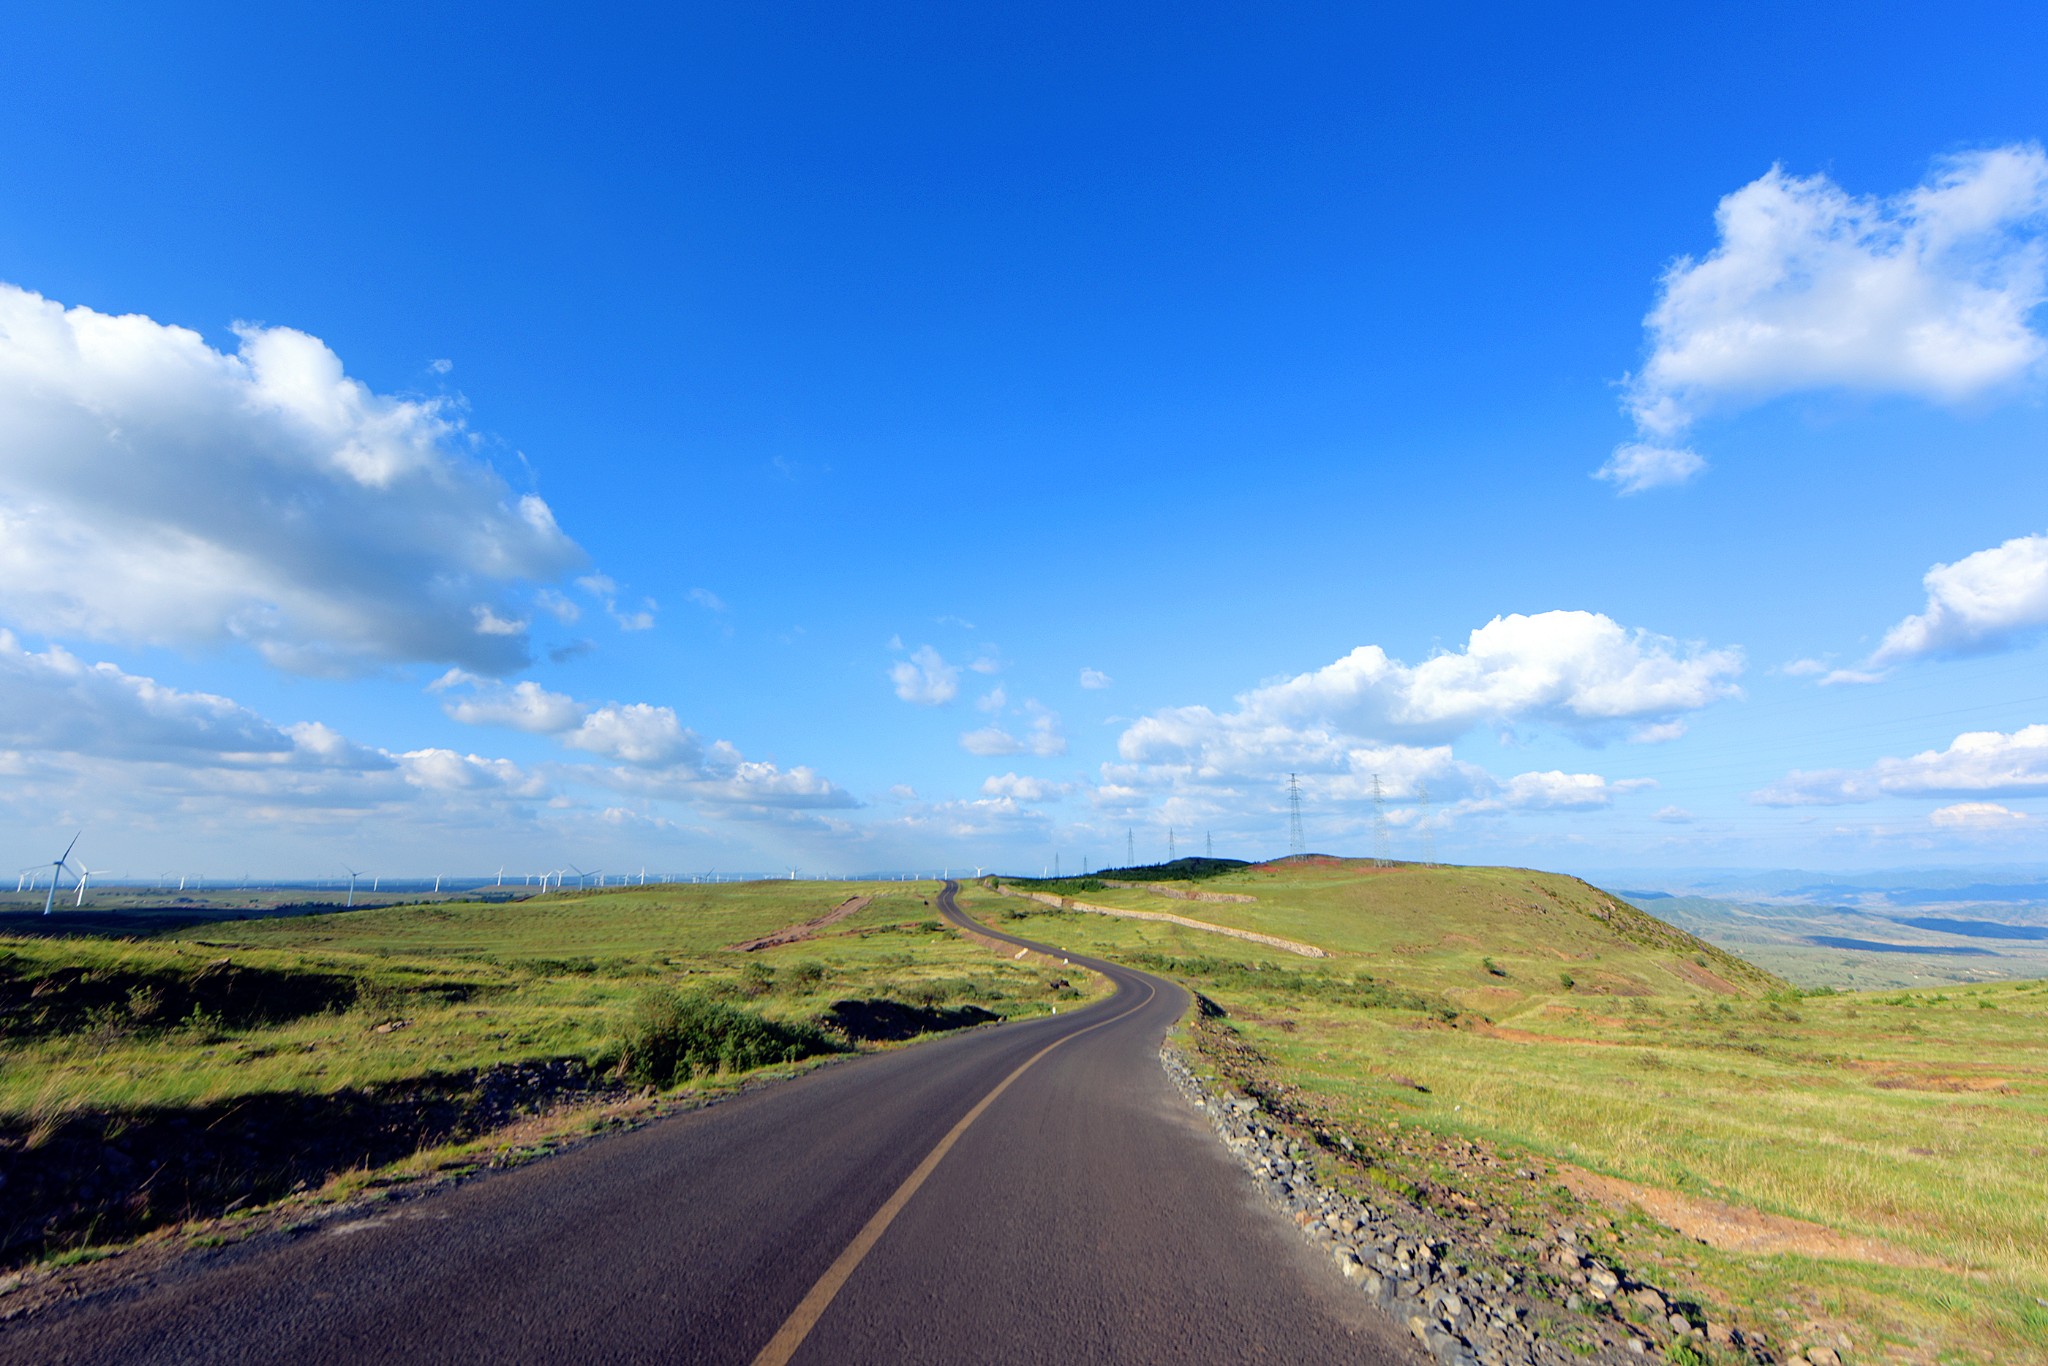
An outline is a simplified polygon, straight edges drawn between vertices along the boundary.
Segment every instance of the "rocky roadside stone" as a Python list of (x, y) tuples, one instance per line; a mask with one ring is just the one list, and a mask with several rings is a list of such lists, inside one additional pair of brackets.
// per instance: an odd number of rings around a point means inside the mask
[[(1315, 1156), (1249, 1097), (1211, 1091), (1171, 1045), (1161, 1051), (1162, 1066), (1178, 1090), (1208, 1117), (1224, 1145), (1239, 1159), (1263, 1196), (1297, 1225), (1309, 1243), (1331, 1257), (1339, 1273), (1445, 1366), (1564, 1366), (1568, 1363), (1630, 1363), (1667, 1359), (1673, 1347), (1683, 1342), (1695, 1361), (1707, 1357), (1709, 1334), (1715, 1350), (1736, 1349), (1755, 1362), (1770, 1362), (1771, 1354), (1720, 1324), (1704, 1332), (1676, 1313), (1662, 1291), (1621, 1275), (1579, 1249), (1572, 1229), (1560, 1229), (1538, 1268), (1489, 1266), (1495, 1259), (1461, 1247), (1391, 1191), (1368, 1202), (1330, 1188), (1315, 1177)], [(1619, 1315), (1632, 1306), (1658, 1323), (1658, 1330), (1641, 1329)], [(1562, 1322), (1576, 1343), (1557, 1330)]]

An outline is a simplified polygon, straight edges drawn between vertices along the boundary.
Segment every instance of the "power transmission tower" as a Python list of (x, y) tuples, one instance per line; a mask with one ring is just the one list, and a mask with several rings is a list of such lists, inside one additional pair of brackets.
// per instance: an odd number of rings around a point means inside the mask
[(1213, 859), (1213, 832), (1205, 832), (1205, 857)]
[(1389, 831), (1386, 819), (1383, 788), (1380, 777), (1376, 772), (1372, 778), (1373, 812), (1373, 822), (1376, 862), (1383, 867), (1391, 864)]
[(1288, 787), (1290, 815), (1290, 855), (1297, 856), (1304, 855), (1306, 850), (1301, 811), (1301, 796), (1297, 775), (1290, 773)]
[(1054, 868), (1054, 875), (1056, 879), (1062, 877), (1060, 858), (1060, 854), (1056, 852)]
[(1168, 835), (1169, 839), (1169, 863), (1177, 860), (1177, 853), (1173, 828), (1169, 827)]
[(1135, 854), (1134, 829), (1127, 827), (1127, 852), (1126, 867), (1135, 867)]
[(1423, 856), (1422, 860), (1425, 865), (1433, 865), (1436, 861), (1434, 830), (1430, 823), (1431, 815), (1431, 805), (1427, 783), (1418, 783), (1417, 796), (1420, 812), (1418, 824), (1422, 837)]

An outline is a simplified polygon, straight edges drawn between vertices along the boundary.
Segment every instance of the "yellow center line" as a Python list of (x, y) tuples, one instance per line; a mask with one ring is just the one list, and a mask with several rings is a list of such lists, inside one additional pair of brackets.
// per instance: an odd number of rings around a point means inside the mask
[(959, 1138), (1015, 1080), (1048, 1054), (1073, 1039), (1128, 1017), (1150, 1004), (1158, 989), (1147, 981), (1147, 997), (1127, 1010), (1064, 1036), (1045, 1046), (1005, 1077), (972, 1108), (948, 1132), (863, 1227), (811, 1289), (753, 1361), (753, 1366), (785, 1366), (864, 1258)]

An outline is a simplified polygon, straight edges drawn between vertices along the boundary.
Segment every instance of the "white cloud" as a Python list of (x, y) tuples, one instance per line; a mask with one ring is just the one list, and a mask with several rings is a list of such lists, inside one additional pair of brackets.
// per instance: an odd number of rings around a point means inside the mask
[(933, 647), (925, 645), (913, 652), (908, 660), (899, 661), (890, 668), (890, 676), (899, 699), (921, 706), (938, 706), (950, 701), (958, 694), (959, 668), (947, 663)]
[(1085, 667), (1080, 670), (1079, 687), (1089, 690), (1101, 690), (1113, 686), (1113, 679), (1102, 671)]
[(2048, 626), (2048, 535), (2029, 535), (1974, 553), (1950, 564), (1937, 564), (1923, 576), (1928, 599), (1925, 609), (1890, 628), (1871, 661), (1880, 666), (1930, 654), (1956, 654), (1996, 648), (2019, 634)]
[(1946, 750), (1931, 750), (1906, 758), (1885, 757), (1865, 770), (1796, 771), (1751, 798), (1759, 804), (1773, 806), (1830, 805), (1871, 801), (1886, 797), (1963, 796), (2018, 796), (2048, 794), (2048, 724), (2036, 724), (2009, 734), (1993, 731), (1963, 733)]
[(465, 685), (470, 691), (443, 701), (444, 711), (453, 719), (470, 725), (498, 725), (534, 734), (557, 734), (581, 724), (587, 709), (568, 695), (550, 692), (531, 680), (508, 685), (482, 679), (459, 670), (451, 670), (429, 687), (438, 692)]
[(1007, 697), (1004, 689), (998, 686), (977, 700), (975, 705), (978, 710), (994, 715), (999, 715), (1007, 708)]
[(0, 540), (0, 612), (39, 631), (183, 647), (245, 642), (278, 666), (307, 673), (354, 672), (383, 662), (429, 660), (500, 674), (527, 662), (527, 640), (511, 595), (571, 572), (585, 558), (537, 496), (515, 496), (495, 472), (463, 451), (466, 432), (453, 402), (380, 396), (345, 374), (340, 359), (317, 339), (292, 329), (239, 325), (236, 354), (215, 351), (197, 333), (137, 315), (114, 316), (63, 306), (11, 285), (0, 288)]
[(1057, 715), (1033, 699), (1024, 703), (1024, 710), (1033, 719), (1029, 733), (1021, 738), (1000, 727), (993, 725), (965, 733), (960, 738), (961, 747), (971, 754), (987, 757), (1028, 753), (1043, 757), (1055, 757), (1066, 753), (1067, 742)]
[(2025, 814), (1992, 802), (1964, 802), (1938, 808), (1929, 814), (1930, 823), (1947, 829), (1971, 830), (2009, 829), (2015, 826), (2029, 823), (2031, 818)]
[(1576, 610), (1499, 617), (1472, 632), (1463, 652), (1443, 653), (1412, 666), (1391, 658), (1377, 646), (1361, 646), (1329, 666), (1238, 695), (1236, 711), (1218, 716), (1205, 707), (1179, 708), (1142, 718), (1123, 733), (1118, 750), (1128, 759), (1172, 751), (1176, 734), (1192, 729), (1249, 732), (1314, 723), (1370, 735), (1449, 738), (1485, 721), (1538, 720), (1593, 735), (1620, 721), (1652, 722), (1740, 694), (1732, 680), (1743, 666), (1736, 649), (1712, 650), (1621, 626), (1603, 615)]
[(1721, 200), (1716, 216), (1720, 242), (1705, 259), (1679, 258), (1667, 271), (1647, 320), (1652, 355), (1628, 384), (1627, 405), (1641, 433), (1667, 440), (1709, 409), (1807, 390), (1840, 388), (1956, 402), (1977, 396), (2026, 376), (2048, 349), (2028, 320), (2044, 296), (2043, 217), (2048, 214), (2048, 158), (2037, 145), (2016, 145), (1942, 159), (1926, 183), (1890, 199), (1850, 196), (1825, 176), (1793, 177), (1778, 167)]
[(434, 748), (406, 752), (398, 757), (406, 782), (435, 793), (468, 792), (496, 792), (523, 798), (537, 798), (547, 794), (547, 784), (537, 776), (527, 772), (511, 761)]
[(279, 726), (225, 697), (175, 689), (107, 663), (88, 664), (56, 645), (39, 654), (25, 650), (11, 633), (0, 629), (0, 748), (75, 754), (127, 761), (158, 761), (209, 766), (391, 769), (389, 757), (351, 744), (330, 729), (316, 723)]
[(746, 760), (736, 748), (723, 740), (707, 746), (669, 707), (645, 703), (586, 703), (526, 681), (509, 685), (452, 670), (430, 686), (430, 691), (463, 691), (444, 700), (443, 708), (451, 718), (471, 724), (503, 725), (530, 733), (551, 735), (565, 748), (599, 756), (620, 767), (559, 766), (554, 775), (563, 782), (589, 782), (639, 796), (683, 800), (714, 807), (780, 810), (859, 806), (859, 802), (805, 765), (784, 769), (772, 763)]
[(1667, 721), (1652, 723), (1637, 727), (1630, 732), (1628, 738), (1631, 743), (1643, 744), (1667, 743), (1682, 738), (1688, 731), (1688, 724), (1680, 718)]
[(702, 754), (696, 735), (682, 726), (672, 708), (643, 703), (611, 704), (591, 709), (576, 728), (561, 735), (563, 745), (640, 767), (661, 767), (696, 764)]
[(690, 601), (714, 613), (723, 613), (728, 610), (725, 602), (710, 590), (699, 587), (690, 589), (687, 596)]
[(909, 801), (916, 800), (917, 794), (914, 788), (907, 784), (894, 784), (888, 790), (890, 796), (899, 801)]
[(989, 726), (963, 733), (960, 738), (960, 745), (967, 752), (978, 756), (989, 757), (1018, 754), (1024, 752), (1026, 746), (1014, 736), (999, 726)]
[(1020, 802), (1037, 803), (1058, 800), (1072, 790), (1072, 784), (1051, 781), (1010, 773), (988, 777), (982, 784), (982, 794), (991, 797), (1008, 797)]
[(1695, 818), (1690, 811), (1675, 805), (1667, 805), (1653, 813), (1652, 819), (1665, 823), (1676, 824), (1691, 824)]
[(1609, 806), (1616, 792), (1632, 790), (1642, 784), (1631, 782), (1612, 783), (1598, 774), (1573, 774), (1553, 770), (1514, 775), (1501, 785), (1501, 800), (1509, 807), (1520, 809), (1588, 809)]
[(1629, 496), (1656, 488), (1684, 484), (1706, 468), (1706, 461), (1691, 449), (1634, 442), (1619, 445), (1592, 477), (1614, 483), (1618, 495)]

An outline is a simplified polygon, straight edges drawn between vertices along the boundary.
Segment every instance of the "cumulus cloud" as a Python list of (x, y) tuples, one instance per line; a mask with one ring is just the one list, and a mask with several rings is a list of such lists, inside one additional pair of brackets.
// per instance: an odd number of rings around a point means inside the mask
[(682, 726), (672, 708), (643, 703), (610, 704), (590, 709), (578, 725), (560, 736), (564, 745), (639, 767), (659, 767), (698, 763), (703, 752), (695, 734)]
[(1071, 784), (1050, 781), (1009, 772), (1002, 775), (991, 776), (984, 780), (981, 791), (985, 796), (1011, 798), (1019, 802), (1038, 803), (1060, 799), (1073, 789)]
[(1514, 775), (1501, 784), (1500, 800), (1510, 808), (1581, 810), (1609, 806), (1617, 793), (1632, 791), (1650, 784), (1642, 780), (1609, 781), (1601, 775), (1552, 770)]
[(580, 724), (587, 710), (571, 697), (549, 691), (531, 680), (511, 685), (499, 684), (459, 670), (451, 670), (430, 686), (430, 691), (446, 691), (461, 687), (467, 691), (444, 700), (443, 709), (453, 719), (470, 725), (496, 725), (536, 734), (556, 734)]
[(1623, 722), (1651, 723), (1739, 694), (1733, 680), (1743, 667), (1740, 651), (1688, 645), (1644, 631), (1625, 629), (1604, 615), (1575, 610), (1499, 617), (1470, 633), (1465, 648), (1410, 665), (1393, 659), (1377, 646), (1361, 646), (1331, 665), (1239, 695), (1235, 711), (1218, 715), (1201, 706), (1177, 708), (1140, 719), (1119, 739), (1119, 752), (1130, 759), (1171, 753), (1188, 733), (1216, 731), (1246, 733), (1318, 723), (1369, 736), (1447, 739), (1483, 722), (1540, 720), (1593, 736)]
[(1079, 687), (1089, 690), (1101, 690), (1113, 686), (1113, 679), (1103, 671), (1085, 667), (1080, 670)]
[(510, 685), (457, 671), (442, 676), (430, 689), (448, 694), (442, 708), (454, 719), (473, 724), (503, 725), (531, 733), (551, 735), (565, 748), (595, 755), (617, 766), (604, 769), (587, 766), (558, 768), (558, 779), (587, 781), (639, 796), (672, 798), (713, 806), (787, 810), (859, 806), (858, 801), (807, 766), (783, 769), (773, 763), (749, 760), (724, 740), (707, 745), (670, 707), (645, 703), (589, 703), (547, 690), (530, 681)]
[(1706, 411), (1800, 391), (1836, 388), (1957, 402), (2019, 381), (2037, 366), (2046, 349), (2029, 316), (2044, 299), (2043, 221), (2048, 215), (2048, 155), (2030, 143), (1942, 158), (1924, 183), (1890, 199), (1850, 195), (1824, 175), (1796, 178), (1779, 167), (1722, 199), (1715, 216), (1720, 241), (1705, 259), (1680, 258), (1666, 271), (1647, 325), (1652, 354), (1627, 384), (1626, 403), (1640, 433), (1666, 441)]
[(353, 745), (318, 722), (279, 726), (225, 697), (175, 689), (107, 663), (88, 664), (57, 645), (37, 654), (24, 648), (12, 633), (0, 629), (0, 747), (118, 759), (248, 767), (391, 768), (390, 759)]
[(1666, 805), (1652, 814), (1652, 819), (1668, 824), (1691, 824), (1695, 818), (1692, 812), (1675, 805)]
[(316, 338), (288, 328), (238, 325), (235, 353), (216, 351), (195, 332), (138, 315), (110, 316), (0, 284), (0, 546), (0, 612), (41, 632), (185, 647), (244, 642), (281, 667), (307, 673), (351, 672), (393, 661), (443, 661), (492, 675), (523, 665), (530, 651), (517, 595), (574, 571), (585, 559), (539, 497), (515, 495), (492, 469), (466, 452), (464, 423), (452, 401), (381, 396), (347, 375), (339, 358)]
[(951, 701), (959, 691), (959, 667), (947, 663), (933, 647), (925, 645), (912, 652), (909, 659), (896, 662), (889, 670), (896, 694), (901, 700), (923, 706), (937, 706)]
[(2048, 624), (2048, 535), (2028, 535), (1974, 553), (1950, 564), (1936, 564), (1923, 578), (1928, 600), (1924, 610), (1897, 623), (1885, 636), (1870, 662), (1882, 666), (1925, 655), (1961, 654), (1997, 648)]
[(470, 792), (495, 792), (523, 798), (536, 798), (548, 794), (545, 781), (509, 760), (460, 753), (449, 749), (432, 748), (406, 752), (398, 757), (406, 781), (420, 788), (437, 793)]
[(1873, 801), (1884, 797), (2019, 796), (2048, 794), (2048, 724), (2036, 724), (2008, 733), (1989, 731), (1964, 733), (1944, 750), (1929, 750), (1907, 758), (1885, 757), (1864, 770), (1793, 771), (1777, 783), (1753, 795), (1751, 800), (1766, 806), (1832, 805)]
[[(486, 814), (496, 823), (550, 792), (545, 780), (507, 760), (433, 748), (395, 754), (357, 743), (319, 722), (276, 723), (225, 697), (174, 688), (108, 663), (88, 664), (60, 647), (29, 652), (8, 632), (0, 631), (0, 767), (30, 775), (35, 804), (44, 811), (57, 804), (99, 813), (100, 822), (139, 830), (173, 818), (194, 829), (234, 824), (305, 825), (336, 813), (403, 812), (407, 822)], [(19, 805), (9, 792), (0, 803)]]
[(2008, 829), (2030, 823), (2031, 817), (1997, 803), (1985, 802), (1963, 802), (1938, 808), (1929, 814), (1929, 822), (1938, 827), (1956, 830), (1987, 830)]

